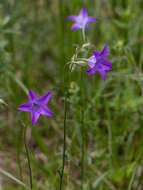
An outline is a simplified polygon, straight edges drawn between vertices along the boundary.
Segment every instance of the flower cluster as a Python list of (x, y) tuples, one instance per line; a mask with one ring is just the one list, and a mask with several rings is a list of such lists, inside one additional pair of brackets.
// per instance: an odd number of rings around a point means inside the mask
[[(31, 116), (32, 124), (34, 125), (37, 121), (40, 115), (40, 114), (50, 116), (52, 116), (52, 113), (46, 106), (50, 98), (51, 94), (51, 92), (49, 92), (46, 94), (38, 98), (30, 88), (29, 90), (29, 102), (27, 103), (25, 103), (19, 106), (18, 109), (22, 111), (26, 111), (31, 112)], [(91, 52), (94, 54), (92, 56), (88, 58), (87, 62), (89, 67), (89, 69), (85, 71), (86, 73), (90, 75), (96, 73), (94, 72), (99, 72), (103, 80), (105, 81), (106, 77), (105, 76), (105, 72), (106, 70), (110, 70), (112, 68), (111, 64), (106, 58), (106, 57), (108, 54), (108, 48), (106, 44), (103, 49), (99, 52), (95, 51)], [(89, 23), (93, 22), (98, 21), (98, 19), (92, 16), (88, 16), (88, 14), (85, 7), (83, 7), (78, 15), (72, 15), (67, 17), (67, 19), (73, 20), (74, 22), (71, 29), (73, 31), (78, 29), (82, 29), (83, 31), (87, 31), (89, 26)], [(79, 64), (78, 63), (82, 64), (84, 59), (83, 57), (80, 61), (76, 62), (75, 61), (74, 58), (78, 56), (77, 55), (77, 53), (75, 57), (74, 55), (72, 59), (74, 64), (75, 63)], [(87, 44), (84, 44), (83, 47), (84, 47), (88, 46), (88, 42)], [(85, 64), (82, 65), (85, 66)]]
[[(86, 71), (89, 75), (96, 73), (94, 72), (99, 72), (103, 80), (105, 81), (105, 72), (106, 70), (110, 70), (112, 67), (110, 62), (106, 59), (105, 58), (108, 54), (108, 48), (106, 44), (103, 49), (99, 52), (95, 51), (93, 51), (93, 56), (91, 56), (88, 60), (88, 65), (90, 68), (90, 69)], [(70, 19), (74, 21), (75, 22), (72, 26), (72, 31), (76, 30), (77, 29), (86, 29), (87, 31), (90, 22), (98, 21), (98, 19), (94, 17), (90, 16), (89, 17), (85, 7), (83, 7), (80, 11), (79, 15), (75, 16), (77, 15), (68, 16), (67, 19)]]

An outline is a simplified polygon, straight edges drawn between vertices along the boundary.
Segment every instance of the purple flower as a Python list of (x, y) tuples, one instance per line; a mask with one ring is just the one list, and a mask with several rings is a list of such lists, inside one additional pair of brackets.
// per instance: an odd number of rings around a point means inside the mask
[(97, 18), (90, 16), (89, 17), (85, 7), (83, 7), (80, 11), (79, 15), (75, 16), (77, 15), (68, 16), (67, 19), (73, 20), (75, 22), (72, 26), (71, 28), (72, 30), (73, 31), (77, 29), (81, 29), (83, 28), (88, 29), (88, 26), (90, 22), (93, 22), (98, 20)]
[(105, 81), (106, 77), (105, 76), (105, 70), (110, 70), (112, 67), (110, 62), (106, 59), (105, 59), (108, 54), (108, 48), (106, 44), (103, 49), (99, 52), (93, 51), (93, 56), (91, 56), (88, 60), (88, 64), (90, 68), (90, 69), (86, 71), (89, 74), (94, 74), (95, 72), (99, 72), (103, 80)]
[(23, 104), (18, 107), (18, 109), (22, 111), (26, 111), (31, 112), (31, 116), (32, 124), (34, 125), (37, 121), (41, 113), (43, 115), (51, 116), (53, 115), (51, 111), (46, 107), (46, 105), (48, 102), (50, 98), (51, 94), (51, 92), (49, 92), (42, 96), (38, 98), (30, 88), (29, 90), (29, 102)]

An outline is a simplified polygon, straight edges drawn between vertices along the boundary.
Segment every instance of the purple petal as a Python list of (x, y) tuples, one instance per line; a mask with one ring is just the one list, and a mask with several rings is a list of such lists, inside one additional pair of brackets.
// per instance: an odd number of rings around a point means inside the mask
[(37, 99), (38, 102), (42, 104), (47, 104), (51, 96), (51, 92), (49, 92), (44, 95), (38, 98)]
[(97, 70), (94, 68), (89, 68), (91, 69), (84, 71), (87, 72), (89, 74), (94, 74)]
[(88, 64), (90, 68), (93, 68), (95, 66), (96, 60), (95, 56), (91, 56), (88, 60)]
[(99, 55), (99, 52), (95, 51), (92, 52), (95, 57)]
[(36, 98), (36, 96), (32, 90), (30, 89), (28, 90), (29, 96), (29, 100), (32, 101)]
[(43, 106), (41, 110), (41, 114), (49, 116), (53, 116), (52, 112), (45, 106)]
[(31, 103), (26, 103), (21, 105), (16, 109), (18, 109), (22, 111), (30, 111), (28, 112), (32, 111), (32, 108)]
[(98, 21), (98, 19), (92, 16), (89, 16), (88, 19), (89, 24), (91, 22)]
[(31, 113), (31, 118), (33, 126), (37, 121), (40, 115), (40, 113), (33, 111)]
[(88, 22), (85, 27), (85, 30), (87, 33), (89, 26)]
[(77, 17), (76, 15), (73, 15), (65, 17), (70, 20), (76, 21)]
[(88, 14), (85, 7), (84, 7), (80, 10), (80, 14), (78, 14), (84, 16), (82, 17), (87, 17), (88, 15)]
[(73, 31), (79, 29), (81, 27), (76, 23), (74, 24), (73, 24), (71, 28), (72, 30)]
[(106, 74), (104, 70), (99, 70), (99, 72), (101, 76), (104, 81), (106, 80)]
[(108, 48), (106, 44), (99, 54), (102, 58), (105, 58), (108, 54)]
[(105, 70), (110, 70), (112, 67), (111, 63), (107, 60), (102, 60), (104, 61), (100, 64), (102, 64), (102, 68)]

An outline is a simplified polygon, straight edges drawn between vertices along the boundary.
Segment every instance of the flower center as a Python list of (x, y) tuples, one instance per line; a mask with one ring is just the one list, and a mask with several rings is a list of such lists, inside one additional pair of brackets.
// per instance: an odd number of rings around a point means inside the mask
[(40, 106), (37, 102), (33, 101), (35, 102), (32, 102), (32, 109), (36, 111), (37, 110), (41, 107)]
[(79, 25), (81, 28), (85, 26), (86, 26), (87, 22), (88, 19), (86, 17), (80, 16), (79, 17), (77, 21)]

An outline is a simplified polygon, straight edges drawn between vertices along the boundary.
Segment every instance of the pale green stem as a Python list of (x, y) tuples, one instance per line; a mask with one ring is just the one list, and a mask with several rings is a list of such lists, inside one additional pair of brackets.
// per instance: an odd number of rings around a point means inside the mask
[[(85, 176), (85, 132), (84, 117), (84, 91), (83, 93), (84, 87), (84, 83), (83, 79), (84, 79), (83, 75), (83, 71), (81, 68), (81, 77), (80, 81), (81, 93), (81, 132), (82, 138), (81, 153), (81, 163), (82, 161), (81, 166), (81, 190), (85, 189), (84, 188)], [(83, 42), (86, 43), (85, 28), (84, 26), (82, 29), (82, 32)]]
[(82, 35), (84, 44), (86, 41), (85, 28), (84, 26), (82, 29)]

